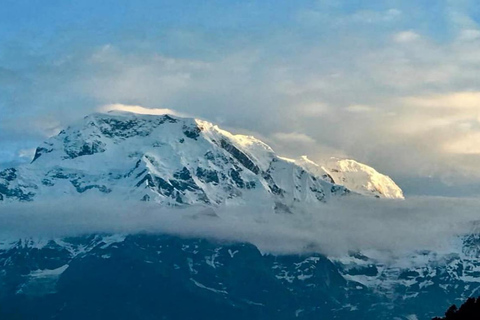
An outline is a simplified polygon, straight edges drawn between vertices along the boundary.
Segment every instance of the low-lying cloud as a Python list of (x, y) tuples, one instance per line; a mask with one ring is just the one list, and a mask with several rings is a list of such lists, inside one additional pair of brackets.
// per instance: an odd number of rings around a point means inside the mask
[(29, 237), (38, 238), (53, 238), (98, 233), (164, 233), (187, 237), (199, 237), (238, 242), (251, 242), (264, 252), (287, 253), (318, 252), (332, 256), (340, 256), (352, 251), (380, 251), (391, 257), (400, 256), (418, 250), (434, 250), (438, 252), (455, 252), (451, 244), (462, 235), (472, 233), (479, 218), (478, 211), (480, 200), (425, 197), (409, 199), (404, 201), (376, 200), (352, 197), (330, 202), (314, 209), (299, 210), (293, 214), (279, 214), (258, 206), (243, 206), (211, 208), (193, 207), (177, 209), (161, 207), (152, 203), (123, 202), (120, 207), (116, 201), (91, 198), (83, 201), (67, 199), (57, 201), (20, 204), (1, 204), (0, 209), (0, 239), (7, 240)]

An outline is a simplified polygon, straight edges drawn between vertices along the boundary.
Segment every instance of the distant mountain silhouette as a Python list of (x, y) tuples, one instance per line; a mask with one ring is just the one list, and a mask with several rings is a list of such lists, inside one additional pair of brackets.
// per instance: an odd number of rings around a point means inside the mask
[(452, 305), (446, 312), (444, 318), (437, 317), (432, 320), (475, 320), (480, 319), (480, 297), (476, 298), (471, 298), (467, 299), (467, 301), (459, 307), (458, 309), (456, 305)]

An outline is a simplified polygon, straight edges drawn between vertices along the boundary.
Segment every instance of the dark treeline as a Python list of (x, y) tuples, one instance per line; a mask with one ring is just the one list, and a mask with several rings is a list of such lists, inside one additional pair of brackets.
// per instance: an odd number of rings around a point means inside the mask
[(463, 304), (458, 309), (456, 305), (452, 305), (446, 312), (443, 318), (437, 317), (431, 320), (476, 320), (480, 319), (480, 297), (476, 298), (470, 298)]

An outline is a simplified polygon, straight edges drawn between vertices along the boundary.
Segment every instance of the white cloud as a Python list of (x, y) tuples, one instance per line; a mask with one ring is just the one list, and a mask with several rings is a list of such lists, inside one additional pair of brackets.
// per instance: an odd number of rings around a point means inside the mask
[(315, 144), (315, 139), (305, 134), (296, 132), (292, 132), (288, 133), (276, 133), (271, 136), (275, 139), (281, 141), (284, 143), (290, 144), (294, 144), (298, 143), (308, 145)]
[(188, 116), (178, 112), (171, 109), (165, 108), (146, 108), (141, 106), (133, 105), (126, 105), (116, 103), (118, 104), (112, 104), (101, 106), (98, 110), (102, 112), (115, 111), (113, 110), (131, 112), (139, 114), (161, 115), (168, 114), (184, 117)]
[(413, 31), (409, 30), (410, 31), (404, 31), (397, 33), (393, 36), (394, 41), (400, 43), (409, 43), (418, 40), (420, 37), (421, 36), (417, 33)]
[(358, 21), (369, 23), (386, 22), (390, 22), (400, 17), (402, 13), (400, 10), (392, 8), (385, 11), (362, 10), (357, 12), (352, 15), (352, 19)]
[(473, 41), (479, 39), (480, 39), (480, 30), (476, 29), (463, 29), (465, 30), (461, 30), (459, 36), (459, 40), (464, 41)]
[(387, 18), (388, 19), (396, 18), (400, 16), (402, 13), (402, 11), (398, 9), (394, 8), (390, 8), (392, 9), (387, 10), (385, 15)]
[(414, 97), (408, 97), (403, 99), (405, 103), (419, 107), (426, 108), (433, 108), (456, 109), (472, 109), (476, 111), (480, 110), (480, 92), (452, 92), (454, 93), (440, 94), (429, 95)]
[(372, 110), (376, 110), (372, 107), (367, 105), (366, 105), (357, 104), (346, 107), (346, 109), (348, 112), (357, 113), (368, 113), (374, 111)]
[(323, 115), (327, 113), (330, 109), (328, 105), (324, 103), (320, 102), (315, 102), (317, 103), (309, 103), (293, 107), (294, 110), (299, 112), (300, 113), (305, 116), (316, 117), (322, 116)]
[(474, 29), (479, 26), (478, 25), (467, 10), (469, 9), (465, 8), (455, 8), (452, 6), (450, 6), (447, 11), (447, 15), (454, 28), (461, 29)]
[(33, 159), (34, 154), (36, 149), (32, 148), (33, 149), (20, 149), (18, 153), (18, 157), (22, 158)]

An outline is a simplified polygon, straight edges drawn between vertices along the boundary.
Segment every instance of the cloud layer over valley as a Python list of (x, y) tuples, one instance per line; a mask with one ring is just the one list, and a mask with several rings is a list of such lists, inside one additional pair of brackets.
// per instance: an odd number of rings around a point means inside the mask
[(64, 199), (56, 202), (42, 203), (5, 204), (0, 207), (0, 240), (5, 241), (21, 238), (50, 238), (83, 235), (93, 233), (164, 233), (190, 237), (205, 237), (219, 240), (247, 242), (255, 244), (264, 252), (285, 253), (318, 252), (335, 256), (340, 256), (353, 251), (381, 252), (383, 257), (396, 257), (416, 251), (431, 250), (441, 253), (453, 250), (452, 245), (458, 244), (458, 236), (468, 234), (475, 230), (479, 220), (478, 215), (479, 200), (422, 197), (401, 201), (370, 199), (358, 197), (346, 198), (308, 210), (298, 211), (293, 214), (277, 214), (255, 206), (220, 207), (214, 210), (201, 207), (194, 207), (179, 209), (169, 209), (146, 203), (124, 203), (120, 207), (116, 201), (94, 198)]

